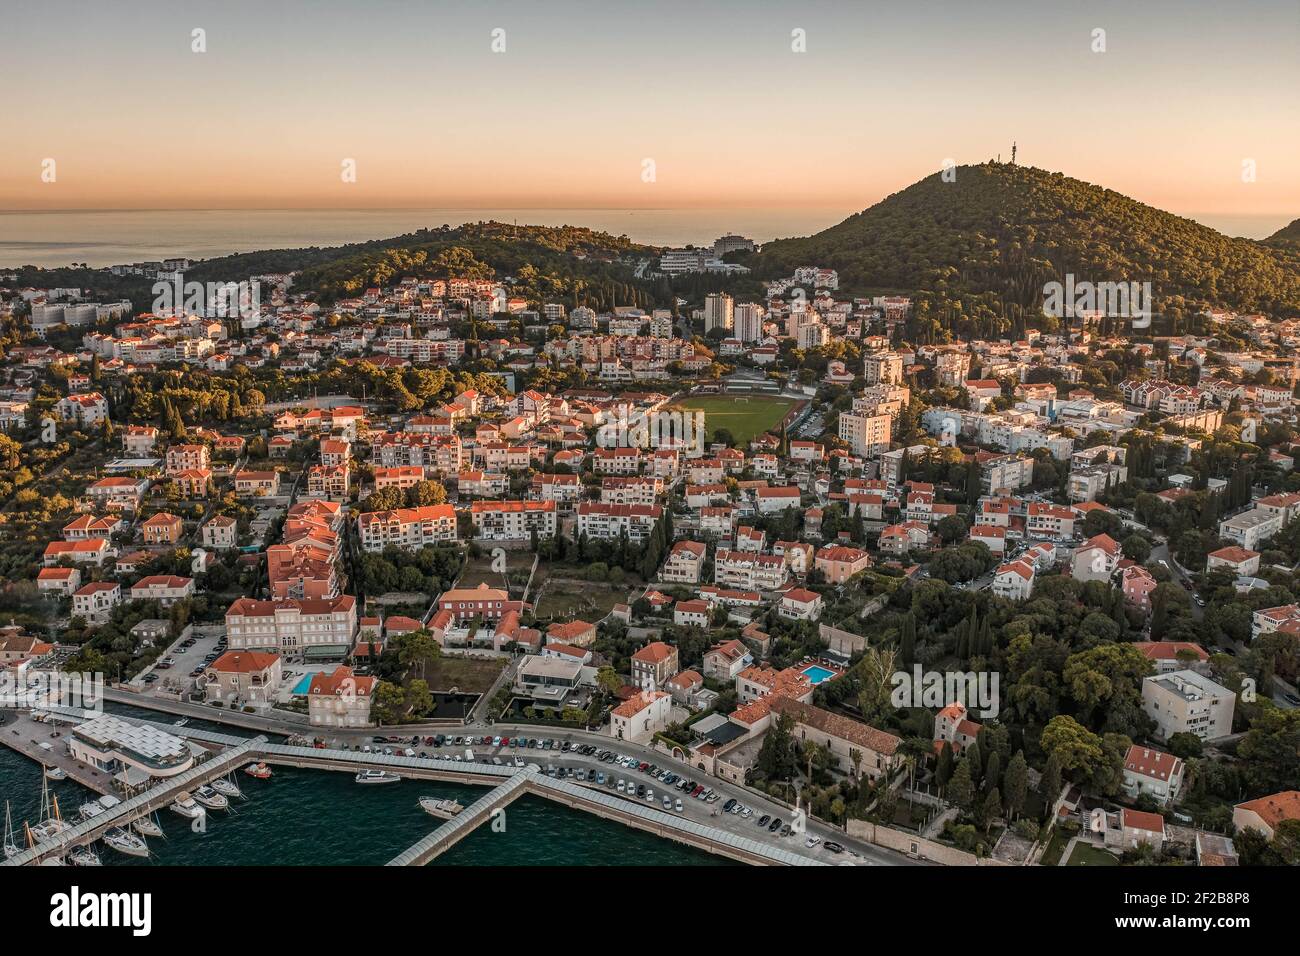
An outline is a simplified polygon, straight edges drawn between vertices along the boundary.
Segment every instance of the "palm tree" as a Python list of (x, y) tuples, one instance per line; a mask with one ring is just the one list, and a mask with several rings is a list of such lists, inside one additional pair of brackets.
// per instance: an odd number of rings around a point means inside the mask
[(899, 746), (898, 751), (908, 768), (909, 779), (908, 790), (914, 790), (915, 770), (918, 763), (932, 752), (933, 748), (932, 742), (922, 737), (913, 736), (904, 739)]

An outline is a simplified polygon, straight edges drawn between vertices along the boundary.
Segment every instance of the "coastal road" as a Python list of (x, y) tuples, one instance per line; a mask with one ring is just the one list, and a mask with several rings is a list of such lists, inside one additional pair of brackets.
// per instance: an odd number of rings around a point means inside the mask
[[(790, 821), (790, 809), (761, 793), (710, 775), (664, 753), (626, 740), (616, 740), (608, 735), (523, 724), (498, 723), (486, 729), (494, 735), (540, 736), (571, 743), (589, 744), (650, 763), (712, 788), (719, 797), (718, 803), (710, 805), (684, 797), (682, 806), (688, 803), (719, 810), (719, 817), (701, 820), (753, 839), (770, 839), (776, 846), (794, 843), (794, 836), (780, 836), (759, 828), (755, 821), (764, 814)], [(844, 831), (810, 817), (807, 823), (807, 834), (838, 843), (858, 854), (863, 864), (884, 866), (919, 865), (923, 862), (852, 838)], [(546, 764), (583, 766), (642, 784), (654, 791), (658, 801), (666, 793), (674, 799), (681, 794), (638, 772), (573, 753), (538, 752), (530, 749), (525, 760)], [(753, 816), (746, 818), (720, 812), (727, 799), (734, 799), (754, 810)], [(846, 860), (818, 847), (815, 853), (831, 862)], [(502, 756), (513, 756), (517, 751), (506, 748)]]
[[(594, 745), (665, 768), (713, 789), (721, 797), (715, 805), (700, 804), (718, 810), (731, 797), (754, 810), (749, 819), (726, 814), (706, 821), (756, 839), (770, 839), (774, 844), (789, 847), (795, 837), (782, 838), (758, 828), (755, 821), (763, 814), (791, 820), (791, 809), (754, 790), (714, 777), (660, 751), (595, 732), (528, 724), (486, 724), (427, 726), (405, 725), (390, 727), (327, 730), (306, 725), (297, 714), (298, 719), (234, 713), (207, 706), (170, 700), (150, 699), (153, 709), (274, 734), (288, 735), (323, 736), (329, 746), (358, 747), (371, 742), (374, 736), (426, 736), (438, 733), (469, 735), (519, 735)], [(834, 862), (850, 861), (871, 865), (925, 865), (922, 861), (851, 838), (840, 829), (810, 818), (807, 826), (808, 834), (835, 841), (861, 856), (856, 862), (847, 854), (837, 857), (818, 847), (818, 854)], [(681, 792), (663, 789), (658, 781), (651, 782), (646, 775), (575, 754), (529, 750), (526, 755), (511, 749), (488, 749), (487, 760), (499, 754), (503, 760), (518, 753), (527, 761), (596, 769), (642, 783), (654, 790), (659, 798), (665, 791), (676, 798)], [(144, 707), (141, 695), (105, 688), (105, 701)], [(446, 754), (465, 751), (463, 747), (441, 748)], [(436, 752), (433, 748), (418, 745), (413, 749)], [(485, 748), (475, 748), (481, 759)]]

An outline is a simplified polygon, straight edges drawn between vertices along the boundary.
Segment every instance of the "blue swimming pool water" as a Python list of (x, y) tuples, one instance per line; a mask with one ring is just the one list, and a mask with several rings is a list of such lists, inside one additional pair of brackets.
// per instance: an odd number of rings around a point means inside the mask
[(816, 665), (810, 665), (801, 672), (808, 677), (813, 685), (819, 684), (834, 677), (835, 673), (832, 671)]
[(314, 675), (309, 673), (303, 676), (294, 688), (291, 694), (305, 696), (308, 694), (312, 680)]

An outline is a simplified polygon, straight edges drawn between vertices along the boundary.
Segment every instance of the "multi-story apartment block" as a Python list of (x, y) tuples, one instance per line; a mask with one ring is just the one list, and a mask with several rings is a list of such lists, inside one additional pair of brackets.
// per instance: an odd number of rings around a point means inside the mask
[(663, 512), (662, 505), (630, 505), (581, 502), (577, 509), (577, 534), (593, 539), (615, 539), (625, 534), (630, 542), (638, 544), (644, 541), (653, 531)]
[(714, 557), (715, 583), (723, 587), (771, 591), (779, 588), (787, 581), (787, 565), (783, 556), (758, 554), (741, 551), (719, 549)]
[(893, 419), (889, 414), (860, 415), (847, 412), (840, 412), (838, 420), (838, 433), (840, 438), (846, 442), (854, 455), (867, 458), (877, 457), (889, 449)]
[(1157, 724), (1156, 738), (1167, 741), (1174, 733), (1192, 733), (1204, 740), (1212, 741), (1231, 734), (1236, 697), (1233, 691), (1192, 670), (1182, 670), (1145, 678), (1142, 685), (1143, 709)]
[(365, 513), (358, 516), (358, 532), (362, 549), (368, 552), (379, 552), (389, 545), (410, 549), (457, 540), (457, 520), (454, 507), (448, 504)]
[(479, 500), (471, 503), (470, 513), (476, 537), (486, 540), (528, 540), (535, 532), (539, 538), (553, 537), (557, 530), (557, 510), (555, 501), (485, 501)]
[(1279, 532), (1283, 525), (1283, 515), (1278, 511), (1256, 507), (1242, 513), (1226, 519), (1219, 523), (1219, 535), (1248, 550), (1257, 551), (1262, 550), (1262, 544)]
[(675, 583), (696, 584), (700, 582), (707, 550), (706, 545), (692, 541), (680, 541), (674, 544), (660, 572), (661, 581)]
[(166, 453), (166, 472), (170, 475), (176, 475), (184, 471), (209, 469), (211, 465), (210, 451), (206, 445), (198, 444), (182, 444), (169, 447)]

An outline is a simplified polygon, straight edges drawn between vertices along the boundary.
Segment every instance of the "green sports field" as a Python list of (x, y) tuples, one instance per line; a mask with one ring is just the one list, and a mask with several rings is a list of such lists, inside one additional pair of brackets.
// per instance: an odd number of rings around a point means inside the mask
[(711, 441), (716, 430), (720, 428), (728, 430), (738, 445), (744, 446), (754, 437), (775, 428), (790, 410), (796, 400), (790, 398), (759, 395), (750, 396), (736, 395), (700, 395), (688, 397), (672, 407), (688, 411), (702, 411), (705, 416), (706, 441)]

